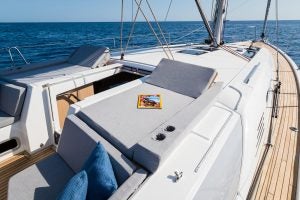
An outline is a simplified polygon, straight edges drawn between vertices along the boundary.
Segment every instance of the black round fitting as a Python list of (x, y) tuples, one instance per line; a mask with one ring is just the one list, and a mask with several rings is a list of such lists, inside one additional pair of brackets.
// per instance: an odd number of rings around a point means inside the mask
[(171, 132), (175, 131), (175, 127), (173, 126), (168, 126), (164, 129), (166, 130), (164, 131)]
[(162, 133), (158, 133), (156, 136), (156, 140), (159, 141), (161, 141), (165, 139), (166, 137), (166, 135)]

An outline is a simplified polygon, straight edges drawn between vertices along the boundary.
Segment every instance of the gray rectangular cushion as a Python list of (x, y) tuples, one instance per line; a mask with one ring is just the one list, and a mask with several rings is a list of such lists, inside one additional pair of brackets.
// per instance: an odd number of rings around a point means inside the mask
[[(132, 158), (135, 145), (149, 134), (155, 129), (188, 105), (194, 100), (193, 98), (186, 96), (158, 87), (145, 83), (129, 90), (106, 99), (82, 109), (77, 115), (80, 118), (84, 121), (99, 134), (124, 154), (130, 158)], [(160, 94), (162, 99), (162, 109), (137, 109), (138, 94)]]
[(6, 82), (0, 81), (0, 110), (3, 111), (13, 117), (17, 117), (20, 115), (23, 105), (25, 97), (26, 92), (26, 88), (8, 83)]
[(19, 119), (15, 117), (13, 117), (4, 112), (0, 111), (0, 128), (2, 128), (8, 126), (12, 124)]
[(211, 84), (216, 75), (216, 71), (213, 69), (191, 64), (166, 59), (162, 59), (156, 68), (145, 82), (160, 87), (179, 93), (185, 95), (195, 98), (199, 97)]
[(79, 172), (85, 162), (98, 142), (99, 141), (104, 147), (108, 153), (112, 164), (112, 166), (119, 186), (136, 170), (136, 166), (116, 149), (93, 130), (85, 123), (74, 115), (69, 115), (66, 120), (64, 127), (60, 140), (57, 151), (59, 154), (65, 161), (75, 172)]
[(73, 170), (68, 166), (58, 154), (55, 154), (31, 166), (11, 177), (9, 181), (8, 190), (8, 200), (21, 200), (19, 199), (28, 200), (36, 199), (51, 200), (56, 199), (58, 195), (63, 189), (66, 184), (69, 180), (74, 174)]
[[(183, 110), (179, 112), (167, 121), (160, 126), (150, 134), (142, 140), (138, 142), (135, 147), (133, 160), (142, 166), (146, 169), (151, 172), (155, 172), (160, 165), (164, 162), (183, 139), (189, 132), (191, 128), (197, 124), (215, 102), (217, 98), (223, 87), (223, 83), (217, 83), (213, 86), (194, 101)], [(157, 134), (162, 133), (166, 136), (163, 141), (153, 140)], [(167, 126), (174, 126), (175, 128), (174, 132), (169, 132), (165, 131)]]
[(99, 59), (100, 58), (104, 55), (107, 50), (108, 53), (108, 49), (105, 47), (100, 47), (88, 45), (83, 45), (74, 51), (70, 56), (68, 60), (68, 63), (76, 65), (78, 65), (86, 67), (90, 67), (92, 68), (96, 67), (95, 65)]

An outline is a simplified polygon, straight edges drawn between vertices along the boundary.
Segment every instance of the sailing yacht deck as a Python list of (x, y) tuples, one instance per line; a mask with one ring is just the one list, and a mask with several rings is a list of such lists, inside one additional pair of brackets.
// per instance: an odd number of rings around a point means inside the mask
[[(261, 159), (265, 156), (265, 160), (262, 166), (257, 169), (257, 178), (255, 179), (250, 193), (247, 199), (295, 199), (296, 195), (298, 171), (299, 141), (297, 132), (293, 131), (293, 127), (299, 128), (299, 102), (298, 104), (299, 92), (298, 85), (292, 67), (284, 57), (279, 54), (279, 62), (280, 66), (279, 75), (282, 84), (279, 97), (279, 107), (278, 118), (272, 118), (273, 122), (271, 140), (272, 146), (270, 146), (266, 154), (264, 148), (261, 153)], [(199, 57), (191, 55), (178, 53), (177, 49), (173, 54), (178, 60), (182, 59), (185, 60), (189, 58), (191, 63), (199, 63), (203, 65), (210, 65), (217, 68), (219, 73), (217, 79), (229, 83), (235, 75), (240, 72), (241, 68), (245, 66), (247, 62), (239, 58), (238, 59), (230, 53), (222, 51), (217, 51), (205, 54)], [(0, 199), (6, 199), (8, 183), (9, 178), (27, 167), (52, 154), (55, 151), (50, 148), (37, 153), (29, 157), (24, 154), (18, 154), (7, 160), (0, 163)], [(150, 51), (147, 57), (143, 57), (146, 63), (154, 66), (163, 53), (158, 51)], [(232, 57), (231, 62), (225, 63), (218, 59), (213, 60), (213, 63), (207, 63), (209, 58), (216, 56), (220, 54), (224, 54)], [(131, 61), (139, 62), (142, 55), (136, 54), (129, 54), (126, 58)], [(256, 43), (256, 46), (268, 48), (272, 53), (276, 62), (276, 51), (272, 48), (262, 43)], [(273, 70), (275, 74), (276, 69)]]
[[(299, 152), (299, 141), (298, 132), (292, 129), (299, 127), (299, 96), (298, 85), (292, 67), (283, 56), (279, 53), (279, 79), (281, 82), (281, 87), (279, 97), (279, 106), (278, 117), (273, 119), (271, 142), (268, 152), (264, 153), (264, 149), (261, 153), (261, 157), (265, 156), (265, 160), (262, 166), (258, 171), (257, 178), (252, 187), (252, 192), (249, 193), (248, 199), (266, 199), (270, 200), (289, 199), (296, 199), (296, 198)], [(257, 45), (266, 47), (271, 51), (274, 57), (275, 63), (277, 62), (276, 50), (259, 42)], [(276, 69), (274, 69), (274, 73), (276, 73)]]

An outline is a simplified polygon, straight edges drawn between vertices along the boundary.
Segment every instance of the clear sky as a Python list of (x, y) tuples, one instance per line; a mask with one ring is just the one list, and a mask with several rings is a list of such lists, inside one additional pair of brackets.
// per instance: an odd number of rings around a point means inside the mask
[[(75, 22), (91, 22), (114, 21), (120, 21), (120, 12), (121, 0), (2, 0), (0, 8), (0, 22)], [(263, 20), (267, 0), (229, 0), (229, 8), (228, 19), (233, 20)], [(180, 21), (200, 20), (199, 14), (196, 8), (194, 0), (173, 0), (172, 7), (167, 20)], [(300, 6), (300, 0), (279, 0), (279, 15), (280, 19), (285, 20), (289, 19), (293, 20), (300, 19), (300, 14), (299, 10)], [(170, 0), (148, 0), (152, 6), (159, 20), (164, 20)], [(132, 0), (124, 0), (125, 4), (125, 20), (130, 21), (132, 14)], [(206, 9), (209, 16), (212, 0), (200, 0)], [(270, 18), (274, 19), (275, 14), (271, 11)], [(275, 6), (275, 0), (273, 0), (272, 9), (274, 12)], [(143, 3), (143, 7), (146, 11), (147, 6)], [(140, 16), (139, 20), (143, 20)]]

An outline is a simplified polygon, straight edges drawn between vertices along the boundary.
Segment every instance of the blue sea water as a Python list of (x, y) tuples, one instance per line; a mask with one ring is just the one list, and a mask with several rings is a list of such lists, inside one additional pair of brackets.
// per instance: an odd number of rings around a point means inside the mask
[[(14, 48), (10, 50), (16, 63), (11, 62), (8, 50), (9, 47), (17, 47), (28, 61), (34, 63), (64, 57), (68, 55), (77, 47), (83, 44), (103, 45), (108, 47), (113, 50), (118, 50), (121, 44), (120, 35), (120, 23), (114, 22), (103, 22), (99, 23), (0, 23), (0, 68), (24, 64)], [(173, 44), (182, 43), (202, 43), (207, 38), (207, 34), (203, 26), (202, 22), (162, 22), (161, 26), (164, 32), (164, 36), (168, 42)], [(298, 65), (300, 62), (300, 21), (279, 21), (279, 25), (278, 46), (290, 55)], [(226, 42), (231, 42), (258, 39), (262, 29), (263, 21), (227, 21), (224, 36)], [(135, 48), (153, 46), (158, 45), (158, 42), (145, 22), (138, 22), (135, 26), (133, 37), (128, 46), (130, 48)], [(269, 41), (277, 46), (276, 25), (276, 21), (268, 21), (267, 37)], [(124, 24), (123, 38), (122, 44), (125, 48), (132, 24), (128, 22)], [(158, 28), (153, 24), (156, 30)], [(162, 35), (158, 35), (162, 39)]]

